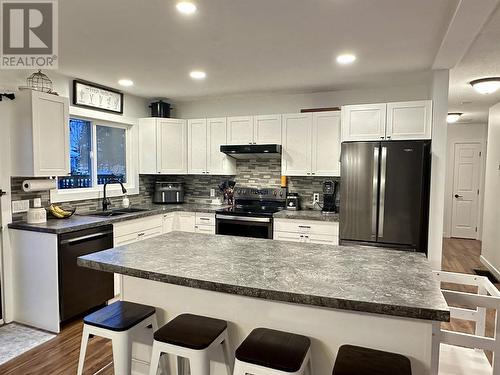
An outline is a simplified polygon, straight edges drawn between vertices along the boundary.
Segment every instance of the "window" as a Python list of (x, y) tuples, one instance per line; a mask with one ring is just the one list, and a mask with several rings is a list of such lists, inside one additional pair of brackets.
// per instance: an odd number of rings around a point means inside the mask
[(94, 188), (111, 180), (117, 180), (123, 183), (127, 183), (127, 128), (122, 126), (106, 125), (97, 122), (75, 118), (71, 118), (69, 123), (70, 131), (70, 160), (71, 172), (69, 176), (62, 176), (58, 178), (58, 189), (71, 189)]

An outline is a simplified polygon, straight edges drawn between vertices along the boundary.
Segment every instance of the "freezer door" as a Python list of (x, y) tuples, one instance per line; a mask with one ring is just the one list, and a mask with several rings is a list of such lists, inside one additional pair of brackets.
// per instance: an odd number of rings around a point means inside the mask
[(424, 213), (422, 202), (427, 201), (425, 196), (427, 189), (426, 184), (428, 171), (426, 167), (426, 159), (430, 150), (426, 147), (427, 141), (393, 141), (391, 142), (381, 142), (380, 165), (380, 194), (379, 207), (378, 242), (399, 245), (417, 249), (421, 235)]
[(373, 242), (377, 240), (377, 230), (379, 171), (380, 147), (380, 142), (343, 142), (341, 148), (341, 173), (342, 179), (341, 183), (340, 216), (340, 239), (348, 241), (362, 241)]

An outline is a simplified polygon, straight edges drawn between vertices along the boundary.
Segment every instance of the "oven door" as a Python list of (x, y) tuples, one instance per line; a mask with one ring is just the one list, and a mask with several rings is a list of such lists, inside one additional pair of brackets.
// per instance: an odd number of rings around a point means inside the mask
[(273, 231), (272, 218), (225, 215), (216, 215), (216, 234), (258, 238), (271, 239), (273, 238)]

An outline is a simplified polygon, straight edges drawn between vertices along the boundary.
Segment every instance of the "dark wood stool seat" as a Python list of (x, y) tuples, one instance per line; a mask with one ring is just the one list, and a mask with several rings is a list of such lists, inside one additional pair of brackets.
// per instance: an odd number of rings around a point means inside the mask
[(155, 307), (124, 301), (117, 301), (95, 312), (85, 316), (83, 320), (85, 324), (113, 331), (125, 331), (131, 328), (147, 318), (155, 314)]
[(406, 357), (402, 355), (388, 352), (350, 345), (344, 345), (339, 348), (332, 375), (411, 375), (411, 367), (410, 360)]
[(215, 341), (227, 327), (227, 322), (223, 320), (191, 314), (181, 314), (163, 326), (154, 333), (154, 339), (161, 342), (196, 350), (201, 350), (206, 348)]
[(303, 362), (310, 347), (310, 339), (304, 336), (265, 328), (255, 328), (237, 349), (235, 354), (237, 359), (243, 362), (249, 363), (269, 368), (286, 372), (296, 372), (300, 369)]

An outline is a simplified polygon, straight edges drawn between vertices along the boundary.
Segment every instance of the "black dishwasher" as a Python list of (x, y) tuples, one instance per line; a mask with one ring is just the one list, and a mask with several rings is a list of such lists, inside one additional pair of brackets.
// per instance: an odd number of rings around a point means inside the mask
[(77, 265), (77, 257), (105, 250), (113, 247), (113, 225), (104, 225), (98, 227), (61, 234), (58, 238), (59, 274), (59, 300), (60, 320), (63, 322), (80, 315), (103, 304), (114, 297), (114, 279), (112, 273), (88, 269)]

